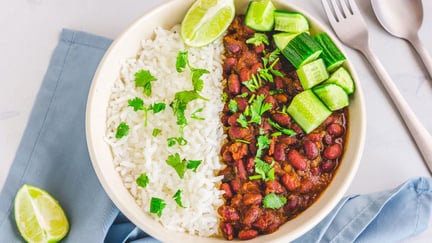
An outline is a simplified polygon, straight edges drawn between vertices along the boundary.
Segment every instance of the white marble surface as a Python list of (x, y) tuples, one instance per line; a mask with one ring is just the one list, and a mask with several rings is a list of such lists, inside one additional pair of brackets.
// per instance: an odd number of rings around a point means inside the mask
[[(89, 32), (114, 39), (131, 22), (153, 7), (164, 1), (160, 0), (149, 1), (137, 0), (120, 1), (112, 0), (18, 0), (12, 1), (0, 0), (0, 71), (1, 75), (0, 104), (0, 189), (6, 179), (11, 164), (13, 160), (38, 90), (53, 50), (57, 43), (59, 34), (62, 28), (71, 28)], [(428, 170), (390, 100), (379, 83), (372, 69), (360, 53), (347, 48), (348, 57), (355, 63), (365, 94), (368, 118), (366, 145), (360, 168), (347, 194), (367, 193), (393, 188), (412, 177), (419, 176), (429, 176)], [(357, 0), (369, 26), (372, 48), (387, 69), (401, 92), (428, 130), (432, 133), (432, 83), (415, 52), (407, 42), (391, 36), (381, 28), (373, 14), (369, 1)], [(428, 49), (432, 54), (432, 1), (424, 0), (424, 24), (419, 34)], [(328, 25), (319, 0), (288, 0), (287, 1), (300, 7)], [(432, 224), (427, 231), (405, 242), (429, 242), (432, 237)], [(400, 18), (408, 18), (411, 13), (407, 13)], [(397, 221), (394, 228), (397, 230)]]

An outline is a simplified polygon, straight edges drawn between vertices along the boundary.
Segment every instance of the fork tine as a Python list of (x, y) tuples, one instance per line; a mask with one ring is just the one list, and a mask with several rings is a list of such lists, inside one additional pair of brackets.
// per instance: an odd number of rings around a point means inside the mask
[(351, 0), (341, 0), (339, 1), (340, 3), (341, 8), (342, 6), (343, 15), (344, 13), (345, 17), (348, 17), (353, 14), (351, 10), (350, 6), (348, 6), (348, 4), (351, 5), (356, 3), (354, 2), (355, 3), (350, 2), (348, 3), (346, 2)]
[(360, 14), (360, 9), (359, 11), (358, 5), (357, 5), (355, 0), (348, 0), (350, 10), (352, 14), (353, 15)]
[[(338, 0), (330, 0), (332, 6), (334, 11), (335, 16), (336, 14), (337, 22), (338, 22), (342, 21), (345, 17), (342, 10), (341, 10), (339, 5), (336, 1)], [(339, 0), (338, 2), (340, 2)]]
[(329, 20), (332, 25), (339, 21), (338, 17), (335, 15), (334, 6), (330, 6), (329, 0), (322, 0), (322, 3), (327, 16)]

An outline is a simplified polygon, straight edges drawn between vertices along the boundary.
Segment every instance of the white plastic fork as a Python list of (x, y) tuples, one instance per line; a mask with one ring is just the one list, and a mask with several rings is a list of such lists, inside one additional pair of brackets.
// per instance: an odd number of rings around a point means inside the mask
[(399, 112), (418, 148), (431, 173), (432, 173), (432, 137), (427, 130), (418, 119), (398, 90), (396, 86), (382, 64), (376, 56), (371, 50), (369, 46), (369, 40), (367, 26), (356, 4), (355, 0), (321, 0), (330, 23), (339, 39), (348, 46), (358, 50), (365, 56), (372, 66)]

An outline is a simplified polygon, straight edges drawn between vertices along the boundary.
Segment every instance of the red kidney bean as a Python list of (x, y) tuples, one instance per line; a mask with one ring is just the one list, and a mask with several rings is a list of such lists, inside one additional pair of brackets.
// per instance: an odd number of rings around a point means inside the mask
[(275, 85), (277, 89), (283, 89), (284, 87), (284, 82), (282, 78), (277, 76), (276, 76), (274, 80)]
[(230, 70), (231, 69), (236, 65), (237, 61), (237, 59), (233, 57), (228, 57), (224, 60), (223, 69), (225, 72)]
[(325, 127), (334, 122), (335, 118), (333, 115), (329, 116), (322, 124), (322, 126), (323, 126)]
[(223, 193), (224, 198), (228, 200), (232, 198), (233, 195), (232, 194), (231, 188), (229, 184), (227, 183), (222, 183), (220, 187), (221, 190), (225, 191), (224, 195)]
[(291, 175), (285, 174), (281, 177), (281, 181), (284, 186), (290, 191), (294, 191), (300, 186), (300, 182), (298, 178), (294, 175)]
[(328, 145), (330, 146), (326, 147), (323, 153), (323, 156), (327, 159), (331, 160), (336, 159), (341, 155), (342, 151), (342, 147), (341, 145), (336, 143), (337, 144)]
[(312, 189), (314, 184), (313, 183), (311, 180), (307, 179), (303, 181), (302, 181), (301, 185), (300, 192), (304, 193), (308, 193)]
[(237, 126), (238, 124), (238, 122), (237, 121), (240, 115), (240, 113), (234, 113), (233, 115), (229, 116), (228, 121), (229, 126)]
[(321, 164), (321, 168), (323, 172), (332, 172), (336, 165), (337, 164), (333, 161), (331, 160), (327, 160), (325, 161)]
[(261, 190), (260, 189), (253, 181), (248, 181), (250, 182), (245, 182), (241, 188), (242, 193), (256, 193), (254, 194), (258, 193), (259, 194)]
[(307, 165), (307, 159), (298, 151), (294, 149), (292, 149), (288, 151), (287, 158), (288, 160), (294, 168), (298, 170), (303, 171), (306, 169)]
[(246, 111), (245, 110), (248, 105), (247, 99), (246, 98), (236, 97), (235, 100), (237, 104), (238, 110), (240, 112)]
[(318, 156), (319, 152), (317, 146), (314, 142), (309, 141), (305, 141), (304, 145), (304, 149), (306, 157), (310, 160), (312, 160), (316, 158)]
[(272, 130), (272, 127), (267, 120), (268, 119), (262, 119), (261, 126), (260, 126), (262, 130), (266, 132)]
[(223, 222), (220, 224), (220, 228), (225, 239), (229, 240), (233, 240), (234, 232), (233, 226), (229, 223), (227, 222)]
[(237, 174), (239, 178), (245, 180), (247, 178), (247, 174), (244, 164), (242, 160), (236, 160), (235, 163), (237, 170)]
[(254, 47), (254, 51), (259, 54), (263, 52), (265, 47), (263, 43), (259, 44), (261, 45), (255, 46)]
[(264, 102), (266, 103), (270, 103), (272, 106), (272, 108), (275, 108), (277, 105), (277, 100), (273, 97), (275, 96), (269, 95), (265, 98)]
[(258, 70), (263, 68), (263, 67), (261, 63), (256, 63), (252, 65), (251, 69), (251, 73), (256, 74), (258, 73)]
[(269, 86), (263, 86), (257, 91), (257, 95), (262, 95), (262, 94), (266, 96), (268, 95), (270, 90)]
[(240, 83), (238, 75), (233, 73), (233, 74), (230, 75), (228, 79), (228, 88), (230, 93), (234, 95), (235, 95), (239, 94), (240, 90)]
[(246, 212), (244, 216), (243, 223), (247, 225), (250, 225), (255, 222), (258, 217), (261, 213), (262, 210), (261, 209), (259, 206), (251, 206)]
[(249, 157), (247, 160), (246, 165), (246, 169), (248, 173), (249, 174), (251, 175), (255, 173), (255, 162), (253, 157)]
[(244, 205), (259, 205), (262, 201), (262, 195), (258, 193), (247, 193), (243, 195), (243, 201)]
[(238, 208), (241, 204), (242, 200), (242, 194), (235, 194), (231, 200), (231, 206), (234, 207)]
[(230, 181), (231, 189), (236, 193), (238, 193), (239, 192), (241, 187), (241, 183), (239, 178), (236, 178)]
[(288, 98), (286, 94), (275, 94), (274, 96), (276, 100), (280, 103), (284, 104), (288, 102)]
[(240, 70), (240, 80), (241, 82), (245, 82), (251, 80), (251, 70), (249, 70), (249, 69), (245, 67)]
[(279, 125), (283, 126), (287, 126), (291, 123), (291, 119), (289, 115), (284, 113), (273, 113), (272, 116), (273, 120), (279, 124)]
[(237, 211), (234, 207), (223, 205), (218, 208), (218, 214), (224, 219), (228, 221), (235, 221), (240, 219), (240, 217)]
[(258, 231), (253, 229), (244, 229), (240, 231), (239, 230), (238, 237), (241, 240), (249, 240), (254, 238), (258, 235)]
[(249, 141), (251, 140), (253, 136), (251, 132), (252, 131), (247, 128), (239, 127), (235, 126), (231, 126), (228, 131), (228, 133), (229, 137), (233, 140), (240, 139)]
[(226, 36), (224, 39), (224, 45), (227, 50), (232, 53), (237, 53), (241, 51), (241, 42), (231, 37)]
[(266, 187), (265, 192), (266, 195), (270, 193), (273, 193), (280, 194), (284, 192), (284, 188), (282, 186), (279, 182), (275, 180), (270, 180), (272, 181), (266, 181), (265, 184)]
[(327, 134), (325, 134), (323, 138), (323, 142), (328, 145), (332, 144), (333, 143), (333, 139), (331, 135)]
[(297, 139), (296, 137), (292, 137), (285, 135), (283, 135), (279, 137), (278, 140), (281, 143), (285, 143), (283, 144), (290, 145), (296, 143)]
[(286, 153), (285, 151), (287, 147), (287, 145), (283, 143), (276, 143), (275, 146), (274, 152), (273, 156), (276, 161), (281, 162), (286, 160)]
[(231, 144), (228, 149), (231, 154), (232, 158), (235, 160), (240, 160), (248, 154), (248, 151), (247, 144), (245, 144), (240, 142), (236, 142), (232, 144)]
[(311, 172), (313, 176), (319, 176), (321, 173), (320, 169), (318, 168), (320, 167), (314, 167), (310, 169)]
[(321, 135), (318, 133), (311, 133), (306, 136), (310, 141), (315, 142), (320, 142), (321, 140)]
[(326, 127), (328, 128), (326, 129), (328, 133), (329, 134), (335, 137), (339, 137), (343, 135), (344, 131), (344, 129), (341, 125), (336, 123), (333, 123)]
[(291, 195), (288, 199), (287, 202), (284, 207), (287, 210), (285, 211), (290, 211), (294, 210), (297, 206), (299, 200), (298, 196)]

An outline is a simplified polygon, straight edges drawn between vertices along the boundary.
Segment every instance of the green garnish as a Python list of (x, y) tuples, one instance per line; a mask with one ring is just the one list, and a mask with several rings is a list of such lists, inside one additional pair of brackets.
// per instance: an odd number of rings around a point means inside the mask
[(144, 110), (144, 103), (142, 99), (138, 97), (133, 98), (135, 99), (129, 99), (128, 101), (128, 105), (131, 107), (133, 107), (134, 111), (143, 110)]
[(252, 37), (247, 40), (246, 41), (247, 44), (252, 44), (256, 46), (258, 46), (262, 44), (263, 43), (267, 45), (269, 45), (269, 41), (267, 35), (266, 35), (262, 33), (255, 32), (253, 37)]
[(171, 137), (167, 139), (168, 145), (168, 147), (171, 147), (177, 144), (180, 146), (183, 146), (187, 144), (189, 142), (181, 136), (179, 137)]
[(268, 58), (262, 58), (264, 66), (264, 68), (259, 69), (258, 72), (260, 77), (266, 81), (270, 82), (274, 82), (274, 80), (273, 75), (281, 77), (283, 77), (282, 73), (280, 71), (273, 69), (274, 65), (279, 61), (279, 58), (278, 58), (271, 63), (269, 67), (270, 59)]
[(136, 180), (136, 184), (141, 187), (144, 188), (148, 185), (149, 181), (149, 178), (146, 173), (142, 173)]
[(267, 195), (266, 195), (263, 200), (263, 204), (264, 208), (274, 209), (278, 209), (285, 205), (287, 201), (287, 199), (282, 195), (276, 195), (275, 193), (271, 193)]
[(233, 113), (236, 113), (238, 110), (238, 104), (235, 99), (231, 99), (228, 104), (228, 106), (229, 110)]
[(179, 51), (179, 52), (176, 59), (176, 71), (180, 73), (184, 71), (185, 68), (188, 64), (188, 51)]
[(222, 93), (221, 96), (222, 102), (225, 103), (228, 98), (228, 94), (226, 93)]
[(166, 204), (163, 199), (158, 198), (154, 197), (152, 197), (150, 203), (150, 213), (154, 213), (155, 214), (159, 217), (161, 217), (163, 209), (166, 207)]
[(243, 82), (241, 83), (244, 85), (252, 92), (255, 92), (261, 87), (262, 83), (261, 78), (258, 76), (254, 74), (252, 74), (252, 76), (251, 80)]
[(272, 108), (272, 104), (270, 103), (264, 103), (265, 95), (261, 94), (262, 95), (258, 95), (251, 105), (250, 108), (251, 117), (249, 122), (251, 123), (253, 122), (259, 125), (260, 123), (261, 125), (261, 118), (264, 113)]
[(247, 128), (248, 126), (248, 122), (245, 115), (244, 114), (240, 114), (237, 120), (237, 121), (243, 128)]
[(183, 179), (185, 173), (188, 168), (194, 172), (195, 172), (202, 161), (200, 160), (191, 160), (181, 159), (179, 154), (177, 153), (173, 155), (170, 155), (166, 161), (167, 164), (175, 169), (180, 178)]
[(272, 120), (269, 117), (268, 120), (269, 124), (282, 133), (289, 136), (295, 136), (296, 134), (296, 132), (294, 130), (290, 129), (284, 128), (277, 123)]
[(155, 103), (149, 107), (149, 110), (152, 110), (154, 114), (156, 114), (164, 110), (165, 110), (166, 106), (166, 104), (164, 103)]
[(209, 99), (207, 99), (203, 97), (194, 90), (190, 90), (192, 91), (181, 91), (176, 93), (175, 96), (174, 100), (170, 105), (172, 108), (177, 118), (177, 124), (181, 126), (184, 125), (188, 125), (187, 120), (185, 115), (185, 111), (188, 103), (196, 99), (202, 99), (207, 101)]
[(250, 142), (246, 140), (240, 139), (236, 139), (235, 142), (245, 143), (246, 144), (250, 144)]
[(260, 135), (257, 140), (257, 144), (256, 142), (257, 147), (256, 158), (260, 158), (263, 150), (269, 147), (271, 140), (267, 137), (264, 135)]
[(152, 136), (155, 137), (159, 135), (162, 131), (161, 129), (155, 128), (154, 128), (152, 132)]
[(150, 96), (152, 91), (151, 81), (152, 82), (157, 80), (157, 78), (152, 75), (149, 70), (144, 70), (142, 69), (135, 73), (135, 86), (138, 87), (143, 87), (143, 91), (145, 95)]
[(178, 189), (180, 190), (177, 190), (175, 194), (174, 193), (173, 197), (178, 205), (183, 208), (185, 208), (185, 206), (183, 206), (182, 201), (181, 195), (182, 191), (183, 190)]
[(147, 126), (148, 112), (149, 111), (153, 111), (154, 114), (156, 114), (164, 110), (166, 106), (166, 104), (164, 103), (154, 103), (147, 107), (144, 106), (144, 103), (142, 99), (138, 97), (133, 98), (135, 99), (129, 99), (128, 101), (128, 105), (131, 107), (133, 107), (134, 111), (143, 110), (144, 112), (144, 125)]
[(198, 116), (197, 112), (198, 113), (199, 113), (203, 111), (203, 108), (200, 108), (196, 110), (191, 114), (191, 118), (198, 120), (205, 120), (205, 118), (203, 117)]
[(129, 131), (129, 127), (125, 122), (121, 122), (118, 126), (117, 128), (115, 137), (118, 139), (123, 138), (123, 137), (128, 135)]
[(196, 171), (198, 167), (202, 162), (202, 160), (189, 160), (187, 165), (187, 169), (191, 169), (193, 172), (197, 172)]
[(274, 180), (275, 179), (274, 174), (274, 169), (273, 167), (275, 163), (273, 160), (272, 164), (270, 164), (267, 163), (258, 158), (255, 158), (255, 172), (258, 174), (250, 177), (249, 178), (250, 180), (255, 179), (262, 179), (266, 181)]
[(191, 68), (192, 74), (192, 82), (194, 89), (194, 90), (198, 91), (202, 91), (202, 90), (204, 86), (204, 82), (201, 78), (202, 75), (210, 73), (208, 70), (204, 69), (199, 69)]

